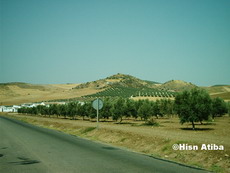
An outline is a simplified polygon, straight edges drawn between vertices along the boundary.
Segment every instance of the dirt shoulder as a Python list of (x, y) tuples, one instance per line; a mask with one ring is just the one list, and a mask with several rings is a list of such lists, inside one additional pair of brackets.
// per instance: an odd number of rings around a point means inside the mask
[[(22, 120), (29, 123), (48, 128), (59, 130), (74, 135), (80, 136), (91, 140), (98, 141), (125, 148), (133, 151), (147, 154), (152, 156), (166, 159), (211, 170), (215, 172), (230, 172), (230, 140), (229, 136), (230, 132), (229, 125), (230, 121), (230, 117), (226, 117), (218, 118), (213, 122), (206, 123), (202, 125), (197, 125), (197, 131), (190, 130), (191, 126), (190, 124), (181, 125), (178, 118), (156, 119), (160, 126), (145, 126), (143, 121), (125, 120), (121, 125), (114, 122), (100, 122), (98, 130), (96, 127), (96, 122), (79, 120), (72, 120), (60, 118), (52, 118), (13, 114), (8, 114), (10, 117)], [(181, 151), (172, 149), (173, 144), (184, 144), (201, 146), (203, 144), (210, 144), (223, 145), (225, 150), (197, 150), (191, 151), (185, 150)]]

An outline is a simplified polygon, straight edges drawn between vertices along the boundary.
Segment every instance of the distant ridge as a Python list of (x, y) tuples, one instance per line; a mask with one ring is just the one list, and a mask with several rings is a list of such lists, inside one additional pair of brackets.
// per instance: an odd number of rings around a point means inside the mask
[(224, 84), (217, 84), (215, 85), (210, 86), (213, 87), (219, 87), (228, 86), (230, 85)]
[(20, 88), (29, 89), (37, 89), (41, 90), (45, 89), (43, 85), (39, 85), (27, 83), (21, 82), (11, 82), (9, 83), (0, 83), (0, 88), (3, 88), (5, 85), (5, 90), (6, 88), (6, 87), (11, 86), (16, 86)]
[(21, 82), (9, 82), (7, 83), (0, 83), (0, 85), (18, 85), (27, 84), (29, 83)]

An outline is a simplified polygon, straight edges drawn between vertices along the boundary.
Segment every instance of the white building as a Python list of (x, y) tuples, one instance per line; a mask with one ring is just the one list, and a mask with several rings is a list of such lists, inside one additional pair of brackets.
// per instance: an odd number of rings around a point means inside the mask
[(11, 106), (3, 106), (5, 107), (1, 107), (1, 112), (16, 112), (16, 109)]
[(17, 112), (20, 107), (21, 109), (21, 106), (14, 105), (12, 106), (0, 106), (0, 112)]

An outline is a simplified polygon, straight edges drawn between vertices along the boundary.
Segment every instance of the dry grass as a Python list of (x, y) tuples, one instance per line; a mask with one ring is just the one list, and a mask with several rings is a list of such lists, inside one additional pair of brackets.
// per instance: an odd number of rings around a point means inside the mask
[(93, 94), (99, 91), (101, 91), (100, 90), (92, 88), (78, 89), (71, 89), (77, 86), (79, 84), (66, 84), (46, 85), (34, 85), (28, 84), (28, 87), (23, 87), (23, 89), (20, 85), (16, 84), (10, 85), (4, 86), (0, 86), (0, 105), (9, 105), (26, 103), (33, 102), (47, 101), (50, 100), (67, 99), (84, 96), (84, 95)]
[[(213, 122), (209, 122), (202, 125), (196, 124), (197, 129), (196, 131), (190, 130), (191, 124), (180, 125), (177, 117), (170, 118), (156, 119), (160, 126), (146, 126), (143, 121), (125, 120), (121, 125), (111, 121), (108, 122), (104, 121), (100, 123), (99, 129), (96, 129), (96, 123), (91, 121), (76, 120), (72, 120), (60, 118), (54, 118), (36, 117), (24, 115), (9, 115), (15, 118), (44, 127), (61, 130), (67, 133), (84, 137), (89, 139), (103, 142), (135, 151), (166, 159), (204, 168), (217, 172), (230, 172), (230, 140), (229, 136), (230, 132), (230, 117), (215, 118), (217, 119)], [(186, 143), (192, 145), (211, 144), (224, 145), (225, 149), (224, 151), (174, 151), (171, 146), (176, 143)]]
[(219, 97), (225, 100), (226, 101), (230, 101), (230, 92), (223, 92), (225, 93), (212, 94), (211, 96), (212, 98)]
[(230, 85), (225, 85), (221, 86), (217, 86), (207, 87), (202, 87), (207, 90), (212, 98), (219, 97), (225, 100), (226, 101), (230, 101)]
[(74, 88), (79, 85), (81, 84), (49, 84), (49, 86), (54, 87), (60, 88), (63, 89), (70, 89)]

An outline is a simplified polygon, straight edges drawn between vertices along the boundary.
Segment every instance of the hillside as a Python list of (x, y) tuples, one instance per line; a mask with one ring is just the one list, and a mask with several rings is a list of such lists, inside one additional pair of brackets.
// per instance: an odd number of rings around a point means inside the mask
[(172, 90), (178, 92), (186, 90), (190, 90), (197, 87), (197, 86), (191, 83), (186, 82), (181, 80), (171, 80), (167, 82), (166, 82), (158, 87), (165, 90)]
[(222, 98), (227, 101), (230, 101), (230, 85), (214, 85), (216, 86), (206, 87), (202, 87), (206, 90), (207, 90), (212, 98), (218, 97)]
[[(157, 82), (142, 80), (138, 78), (128, 75), (118, 73), (118, 74), (113, 75), (106, 78), (90, 82), (79, 84), (54, 84), (38, 85), (26, 83), (4, 83), (0, 84), (0, 105), (9, 105), (26, 103), (31, 102), (37, 102), (53, 100), (63, 100), (84, 98), (105, 97), (110, 97), (119, 96), (128, 98), (143, 99), (141, 98), (148, 99), (173, 98), (176, 92), (179, 92), (185, 90), (189, 90), (197, 86), (193, 84), (184, 81), (176, 80), (172, 80), (161, 84)], [(220, 97), (226, 100), (230, 100), (230, 85), (218, 85), (216, 86), (206, 87), (202, 87), (210, 93), (211, 97)]]
[(71, 89), (75, 87), (80, 84), (61, 84), (43, 85), (39, 85), (24, 83), (2, 83), (4, 84), (0, 84), (0, 105), (9, 105), (26, 103), (35, 102), (47, 101), (49, 100), (68, 99), (78, 97), (80, 97), (84, 95), (91, 94), (98, 92), (99, 91), (94, 89), (88, 88), (75, 90)]
[(126, 98), (135, 97), (145, 97), (143, 98), (152, 97), (167, 98), (174, 97), (175, 93), (169, 91), (165, 89), (159, 88), (159, 83), (155, 82), (152, 82), (144, 80), (128, 75), (118, 73), (118, 74), (110, 76), (104, 79), (96, 81), (90, 83), (82, 84), (75, 88), (90, 87), (88, 86), (101, 88), (105, 89), (101, 91), (94, 94), (92, 94), (84, 96), (85, 97), (93, 98), (98, 97), (115, 97), (117, 96)]

